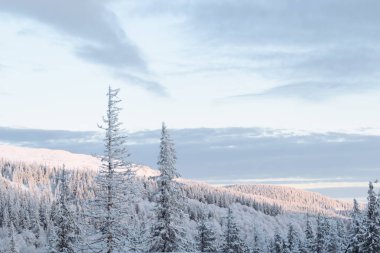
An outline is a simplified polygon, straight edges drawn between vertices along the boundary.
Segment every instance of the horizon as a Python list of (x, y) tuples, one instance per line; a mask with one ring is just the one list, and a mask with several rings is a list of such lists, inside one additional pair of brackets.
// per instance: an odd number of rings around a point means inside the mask
[[(288, 131), (256, 128), (231, 128), (209, 129), (205, 128), (191, 129), (169, 129), (174, 139), (178, 155), (178, 169), (183, 177), (216, 185), (245, 184), (255, 184), (259, 183), (288, 186), (320, 193), (333, 198), (348, 200), (356, 199), (363, 200), (368, 188), (368, 182), (377, 180), (376, 172), (380, 161), (376, 151), (380, 146), (380, 136), (362, 134), (322, 133), (293, 133)], [(72, 131), (4, 128), (0, 127), (0, 144), (13, 145), (36, 148), (44, 148), (69, 151), (80, 154), (97, 155), (103, 153), (103, 133), (99, 131)], [(160, 130), (148, 130), (128, 133), (128, 148), (131, 155), (130, 162), (156, 168)]]

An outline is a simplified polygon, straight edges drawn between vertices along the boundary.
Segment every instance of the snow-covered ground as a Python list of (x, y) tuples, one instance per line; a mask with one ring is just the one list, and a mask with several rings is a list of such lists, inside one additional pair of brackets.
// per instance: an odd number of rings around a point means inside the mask
[(37, 148), (31, 148), (14, 146), (6, 145), (0, 145), (0, 158), (10, 161), (17, 162), (31, 163), (35, 163), (55, 167), (62, 167), (63, 164), (68, 169), (86, 169), (97, 170), (100, 165), (100, 160), (97, 158), (92, 156), (80, 154), (75, 154), (67, 151), (61, 150), (56, 150)]

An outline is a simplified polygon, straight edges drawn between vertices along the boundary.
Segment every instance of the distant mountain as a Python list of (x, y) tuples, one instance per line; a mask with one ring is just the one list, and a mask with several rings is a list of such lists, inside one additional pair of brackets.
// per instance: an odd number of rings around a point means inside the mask
[(284, 210), (305, 212), (314, 213), (320, 213), (320, 212), (331, 215), (336, 214), (343, 215), (352, 209), (353, 205), (354, 204), (330, 198), (318, 193), (298, 189), (290, 187), (273, 185), (256, 184), (254, 185), (238, 185), (226, 186), (227, 189), (231, 189), (240, 192), (252, 195), (255, 198), (263, 197), (276, 203), (281, 206)]

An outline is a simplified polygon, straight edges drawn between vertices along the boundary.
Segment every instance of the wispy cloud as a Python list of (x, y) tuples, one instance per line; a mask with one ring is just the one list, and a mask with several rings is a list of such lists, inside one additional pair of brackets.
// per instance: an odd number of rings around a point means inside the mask
[[(111, 1), (102, 1), (84, 0), (78, 1), (72, 0), (60, 1), (38, 0), (34, 1), (22, 0), (3, 0), (0, 6), (0, 12), (5, 12), (19, 17), (32, 19), (40, 22), (60, 32), (65, 35), (75, 38), (76, 44), (74, 52), (77, 56), (87, 61), (103, 65), (112, 72), (128, 75), (136, 71), (146, 76), (149, 76), (149, 71), (147, 65), (138, 48), (127, 35), (120, 25), (114, 13), (109, 9), (107, 4)], [(145, 81), (145, 77), (138, 80), (126, 79), (120, 78), (129, 83), (132, 82), (137, 85), (141, 85), (145, 82), (150, 82), (153, 87), (148, 89), (154, 92), (163, 93), (163, 87), (159, 82)], [(146, 84), (141, 87), (146, 88)]]
[(236, 100), (257, 98), (264, 97), (278, 97), (299, 98), (307, 100), (313, 100), (318, 101), (328, 99), (337, 95), (344, 94), (354, 94), (357, 92), (369, 91), (374, 88), (373, 83), (365, 83), (345, 81), (339, 82), (323, 81), (319, 82), (311, 81), (305, 81), (303, 82), (293, 83), (282, 85), (272, 88), (263, 91), (258, 93), (249, 93), (236, 95), (227, 97), (222, 100)]
[[(270, 80), (284, 84), (260, 94), (265, 96), (298, 97), (310, 100), (334, 97), (343, 94), (366, 91), (379, 88), (380, 65), (380, 37), (376, 30), (376, 24), (380, 22), (380, 18), (376, 11), (380, 4), (372, 0), (370, 5), (351, 0), (343, 2), (338, 0), (309, 2), (301, 1), (267, 1), (253, 0), (233, 1), (229, 0), (221, 1), (199, 1), (180, 1), (161, 3), (153, 3), (149, 1), (140, 1), (145, 4), (137, 5), (143, 15), (161, 15), (168, 12), (183, 19), (178, 25), (185, 30), (194, 47), (188, 56), (199, 55), (209, 55), (212, 59), (212, 68), (209, 62), (201, 63), (195, 68), (190, 68), (189, 72), (218, 71), (233, 70), (249, 71)], [(238, 96), (234, 99), (241, 98), (245, 99), (253, 97), (248, 91), (246, 96)]]
[(168, 93), (165, 87), (164, 87), (159, 83), (158, 82), (142, 78), (136, 75), (130, 74), (123, 72), (116, 72), (115, 75), (118, 78), (124, 80), (133, 84), (138, 85), (144, 88), (149, 91), (153, 92), (162, 96), (168, 96)]

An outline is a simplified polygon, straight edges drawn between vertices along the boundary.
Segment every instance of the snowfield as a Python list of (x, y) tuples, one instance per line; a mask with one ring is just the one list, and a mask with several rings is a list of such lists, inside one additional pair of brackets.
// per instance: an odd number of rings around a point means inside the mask
[(21, 162), (29, 164), (37, 164), (46, 165), (50, 167), (62, 167), (63, 164), (68, 169), (83, 169), (98, 170), (101, 163), (99, 159), (95, 157), (87, 155), (81, 154), (75, 154), (67, 151), (61, 150), (56, 150), (37, 148), (33, 148), (23, 147), (4, 145), (0, 145), (0, 158), (8, 161), (17, 162)]

